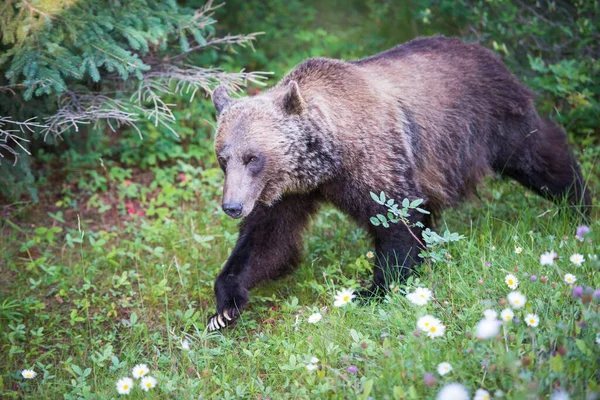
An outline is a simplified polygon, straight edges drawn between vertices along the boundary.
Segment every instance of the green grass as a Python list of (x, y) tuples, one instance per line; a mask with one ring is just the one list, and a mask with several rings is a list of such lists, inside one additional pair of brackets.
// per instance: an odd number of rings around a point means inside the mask
[[(148, 365), (159, 386), (146, 393), (135, 387), (129, 398), (337, 398), (414, 399), (433, 398), (445, 382), (461, 382), (473, 393), (481, 387), (491, 392), (500, 389), (512, 400), (534, 395), (546, 399), (556, 386), (569, 391), (575, 400), (597, 390), (599, 350), (594, 338), (600, 330), (597, 301), (587, 304), (572, 298), (572, 288), (563, 282), (564, 273), (573, 273), (584, 287), (600, 288), (599, 262), (587, 259), (581, 268), (569, 263), (571, 253), (600, 254), (600, 226), (596, 212), (590, 225), (592, 230), (583, 243), (574, 239), (576, 221), (514, 183), (491, 180), (480, 188), (480, 196), (445, 214), (437, 232), (449, 229), (466, 237), (446, 248), (451, 256), (442, 263), (420, 266), (407, 285), (394, 288), (382, 303), (333, 308), (335, 290), (369, 283), (372, 263), (365, 254), (373, 248), (365, 233), (332, 208), (322, 210), (306, 234), (305, 260), (295, 274), (256, 289), (238, 325), (222, 332), (206, 333), (205, 322), (214, 311), (212, 283), (236, 241), (236, 225), (219, 210), (220, 176), (212, 168), (187, 169), (185, 181), (181, 183), (180, 167), (163, 167), (163, 174), (153, 176), (151, 193), (134, 190), (121, 179), (107, 192), (98, 192), (111, 208), (86, 207), (83, 194), (76, 206), (50, 207), (52, 218), (30, 207), (18, 210), (0, 224), (0, 398), (118, 398), (115, 383), (140, 362)], [(513, 273), (520, 279), (519, 289), (528, 297), (527, 310), (540, 316), (540, 326), (528, 329), (523, 323), (508, 325), (506, 338), (484, 341), (474, 338), (474, 328), (487, 308), (502, 311), (501, 301), (510, 291), (504, 281), (506, 273)], [(433, 339), (415, 333), (417, 319), (424, 314), (436, 315), (447, 327), (444, 337)], [(418, 286), (432, 288), (436, 300), (421, 308), (408, 303), (403, 292)], [(561, 259), (551, 267), (539, 265), (540, 254), (551, 249), (557, 251)], [(435, 371), (438, 363), (448, 360), (455, 370), (441, 378)], [(150, 216), (138, 217), (127, 214), (126, 201), (137, 210), (153, 210)], [(437, 383), (428, 387), (423, 380), (425, 372), (436, 373)], [(19, 372), (32, 367), (39, 376), (25, 381)], [(318, 311), (324, 316), (318, 324), (307, 324), (308, 315)], [(318, 357), (320, 369), (311, 372), (305, 368), (312, 357)], [(183, 337), (191, 343), (191, 352), (180, 348)], [(359, 369), (355, 374), (346, 370), (351, 364)], [(523, 319), (525, 310), (516, 310), (516, 316)], [(515, 255), (516, 245), (524, 251)]]

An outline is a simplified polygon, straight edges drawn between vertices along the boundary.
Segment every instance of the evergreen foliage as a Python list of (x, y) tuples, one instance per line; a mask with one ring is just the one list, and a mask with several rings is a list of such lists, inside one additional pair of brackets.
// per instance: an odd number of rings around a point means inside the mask
[[(221, 70), (193, 65), (192, 55), (203, 50), (235, 45), (251, 47), (257, 34), (216, 37), (213, 14), (217, 7), (210, 0), (198, 9), (181, 6), (174, 0), (79, 0), (9, 0), (0, 5), (0, 160), (13, 156), (15, 163), (23, 152), (29, 153), (34, 140), (56, 141), (60, 135), (69, 130), (74, 131), (91, 124), (105, 123), (113, 130), (123, 126), (133, 126), (144, 119), (166, 126), (176, 135), (172, 126), (175, 120), (170, 104), (164, 98), (171, 94), (187, 95), (191, 100), (198, 90), (210, 91), (215, 85), (226, 84), (235, 90), (249, 82), (259, 83), (265, 76), (260, 73), (228, 73)], [(30, 173), (26, 170), (17, 173), (4, 162), (0, 168), (0, 193), (22, 181), (16, 176)], [(27, 163), (19, 163), (16, 169), (27, 169)]]

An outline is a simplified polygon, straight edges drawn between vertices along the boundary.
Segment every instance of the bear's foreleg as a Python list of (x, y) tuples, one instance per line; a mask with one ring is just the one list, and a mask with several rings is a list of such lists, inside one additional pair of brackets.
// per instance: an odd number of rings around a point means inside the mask
[(314, 195), (289, 195), (271, 207), (259, 204), (241, 224), (239, 238), (226, 264), (217, 277), (214, 288), (217, 302), (217, 313), (209, 318), (208, 327), (210, 331), (220, 329), (234, 322), (239, 316), (248, 299), (248, 291), (259, 283), (280, 277), (291, 271), (299, 263), (302, 248), (301, 241), (302, 231), (312, 214), (317, 212), (319, 201)]

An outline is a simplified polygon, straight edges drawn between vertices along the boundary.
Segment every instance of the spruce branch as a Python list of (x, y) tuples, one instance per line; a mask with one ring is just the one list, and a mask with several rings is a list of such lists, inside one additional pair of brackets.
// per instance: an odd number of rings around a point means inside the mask
[(186, 51), (178, 54), (167, 59), (167, 61), (174, 61), (179, 60), (188, 56), (192, 53), (208, 47), (217, 48), (218, 45), (228, 45), (230, 46), (237, 45), (244, 48), (247, 44), (254, 52), (254, 41), (257, 40), (257, 36), (264, 34), (266, 32), (256, 32), (249, 34), (229, 35), (222, 37), (215, 37), (210, 39), (205, 43), (199, 44), (190, 48)]
[(130, 111), (133, 107), (129, 103), (110, 97), (106, 94), (70, 91), (60, 96), (58, 103), (58, 111), (53, 115), (45, 118), (46, 125), (42, 131), (45, 141), (50, 133), (57, 138), (63, 133), (71, 129), (79, 132), (79, 125), (85, 125), (96, 124), (101, 121), (106, 121), (112, 131), (122, 126), (132, 126), (141, 136), (141, 134), (135, 123), (139, 120), (139, 114)]
[[(136, 101), (136, 108), (142, 112), (148, 120), (153, 120), (156, 127), (160, 124), (164, 126), (169, 130), (177, 137), (178, 135), (170, 125), (176, 121), (176, 119), (171, 109), (175, 105), (164, 102), (160, 95), (168, 95), (173, 93), (167, 84), (159, 80), (145, 77), (140, 82), (136, 91), (131, 96), (130, 101)], [(146, 107), (145, 104), (150, 104), (150, 107)]]
[(236, 73), (226, 72), (218, 68), (204, 68), (191, 65), (182, 64), (182, 65), (166, 65), (163, 70), (152, 71), (144, 75), (148, 79), (158, 80), (173, 88), (173, 92), (177, 93), (182, 96), (190, 94), (190, 100), (191, 102), (199, 89), (211, 94), (213, 88), (219, 85), (225, 85), (234, 91), (239, 91), (242, 86), (246, 86), (250, 83), (262, 86), (266, 84), (264, 80), (268, 79), (268, 75), (273, 74), (270, 72), (245, 72), (243, 69)]
[[(4, 149), (14, 157), (14, 165), (18, 162), (19, 152), (9, 145), (12, 143), (29, 155), (31, 155), (27, 148), (23, 146), (23, 142), (27, 143), (31, 141), (16, 134), (17, 133), (34, 133), (36, 128), (44, 128), (44, 125), (37, 122), (35, 117), (22, 121), (16, 121), (9, 117), (0, 116), (0, 149)], [(0, 163), (4, 156), (1, 151), (0, 153)]]

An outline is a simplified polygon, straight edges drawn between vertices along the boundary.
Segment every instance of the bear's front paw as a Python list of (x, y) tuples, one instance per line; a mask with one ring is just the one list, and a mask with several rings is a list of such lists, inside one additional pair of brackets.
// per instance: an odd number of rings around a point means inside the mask
[(386, 292), (384, 288), (379, 285), (373, 284), (372, 287), (359, 289), (356, 293), (357, 295), (357, 299), (360, 304), (364, 304), (377, 303), (383, 300), (385, 296)]
[(209, 332), (219, 330), (228, 326), (234, 323), (238, 318), (240, 314), (237, 308), (225, 308), (222, 313), (217, 313), (210, 317), (208, 321), (207, 328)]

